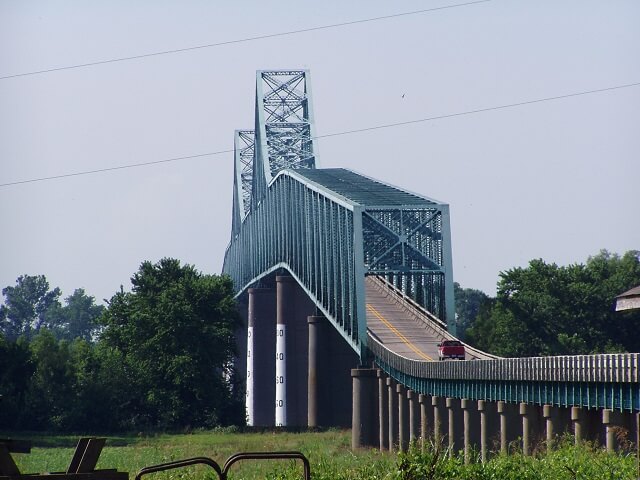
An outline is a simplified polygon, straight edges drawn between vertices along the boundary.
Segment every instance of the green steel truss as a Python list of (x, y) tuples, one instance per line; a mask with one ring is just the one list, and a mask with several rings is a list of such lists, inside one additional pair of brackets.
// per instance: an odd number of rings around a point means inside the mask
[(233, 278), (238, 296), (262, 279), (281, 269), (289, 271), (319, 308), (361, 357), (366, 354), (367, 330), (365, 310), (364, 275), (381, 275), (420, 305), (446, 321), (455, 334), (451, 250), (448, 205), (404, 191), (344, 169), (317, 169), (309, 72), (304, 70), (285, 71), (257, 71), (255, 130), (236, 130), (235, 135), (234, 193), (231, 242), (225, 255), (223, 271)]
[(308, 71), (257, 71), (255, 130), (235, 131), (235, 154), (232, 238), (225, 254), (223, 272), (232, 276), (237, 296), (243, 295), (248, 288), (281, 270), (287, 270), (362, 359), (369, 358), (395, 379), (417, 392), (439, 396), (640, 411), (639, 354), (492, 360), (461, 362), (422, 362), (401, 357), (366, 334), (364, 275), (379, 275), (414, 301), (447, 322), (449, 331), (455, 335), (450, 229), (448, 205), (398, 189), (345, 169), (317, 169), (311, 96)]
[(253, 163), (255, 148), (255, 135), (254, 131), (248, 130), (236, 130), (234, 137), (234, 186), (233, 191), (234, 195), (232, 207), (232, 236), (238, 233), (240, 230), (242, 222), (251, 209), (251, 203), (253, 179)]
[[(364, 288), (364, 276), (369, 274), (384, 275), (393, 281), (417, 302), (442, 314), (447, 313), (444, 290), (452, 280), (444, 264), (447, 256), (442, 252), (449, 236), (444, 229), (448, 213), (446, 206), (384, 185), (344, 169), (282, 170), (271, 182), (264, 198), (245, 218), (239, 233), (235, 235), (226, 252), (223, 272), (231, 275), (239, 295), (261, 279), (280, 269), (289, 271), (319, 308), (360, 355), (364, 354), (362, 347), (367, 342)], [(376, 188), (407, 196), (410, 205), (367, 206), (366, 199), (380, 201), (370, 198), (366, 192)], [(361, 194), (353, 194), (354, 183), (366, 187)], [(341, 183), (341, 188), (329, 188), (335, 180)], [(428, 256), (435, 248), (437, 255)]]
[(295, 169), (309, 169), (316, 168), (316, 156), (313, 143), (315, 135), (309, 77), (309, 72), (305, 70), (282, 70), (280, 71), (257, 71), (256, 76), (255, 146), (255, 153), (253, 167), (253, 202), (260, 202), (265, 195), (269, 184), (279, 171), (286, 168)]

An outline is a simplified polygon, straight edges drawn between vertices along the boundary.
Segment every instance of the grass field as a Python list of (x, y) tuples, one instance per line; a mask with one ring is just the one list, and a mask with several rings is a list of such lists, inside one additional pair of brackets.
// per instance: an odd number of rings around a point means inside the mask
[[(569, 437), (550, 455), (542, 454), (529, 458), (518, 454), (496, 457), (486, 464), (475, 463), (466, 467), (459, 455), (447, 455), (445, 451), (435, 448), (428, 448), (422, 453), (418, 448), (407, 454), (395, 455), (371, 449), (353, 453), (350, 448), (350, 430), (332, 430), (318, 433), (287, 433), (283, 432), (241, 433), (229, 431), (127, 436), (109, 436), (97, 468), (116, 468), (129, 473), (131, 480), (142, 467), (193, 457), (204, 456), (212, 458), (222, 465), (229, 456), (237, 452), (256, 451), (299, 450), (310, 460), (313, 480), (361, 480), (365, 479), (434, 480), (458, 479), (463, 480), (629, 480), (637, 478), (636, 457), (629, 454), (608, 455), (602, 449), (588, 446), (575, 448)], [(30, 473), (64, 471), (70, 461), (78, 436), (30, 435), (9, 435), (5, 433), (0, 436), (31, 439), (33, 446), (31, 454), (13, 454), (22, 472)], [(285, 461), (249, 461), (237, 464), (231, 470), (230, 479), (255, 479), (286, 480), (302, 478), (301, 462)], [(147, 480), (212, 479), (218, 478), (206, 467), (199, 466), (142, 477)]]
[[(236, 452), (257, 451), (301, 451), (310, 461), (313, 478), (385, 478), (386, 473), (394, 471), (397, 457), (392, 454), (382, 454), (375, 450), (353, 454), (350, 449), (350, 431), (331, 430), (317, 433), (296, 433), (272, 432), (258, 433), (204, 432), (176, 435), (109, 437), (96, 468), (116, 468), (130, 473), (130, 479), (143, 467), (186, 458), (202, 456), (210, 457), (222, 465), (227, 458)], [(13, 439), (19, 437), (31, 439), (33, 446), (31, 454), (13, 454), (20, 470), (28, 473), (62, 471), (68, 467), (78, 436), (57, 436), (13, 435)], [(232, 466), (230, 479), (302, 478), (301, 463), (291, 460), (245, 461)], [(218, 478), (209, 473), (208, 467), (198, 466), (166, 473), (154, 474), (144, 478), (159, 480), (190, 478)]]

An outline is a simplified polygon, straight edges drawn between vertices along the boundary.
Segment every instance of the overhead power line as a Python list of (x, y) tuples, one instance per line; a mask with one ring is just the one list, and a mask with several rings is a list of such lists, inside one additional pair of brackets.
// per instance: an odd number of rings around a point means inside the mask
[(175, 49), (125, 57), (90, 62), (86, 63), (57, 67), (35, 71), (0, 76), (0, 80), (41, 74), (113, 63), (135, 60), (157, 56), (180, 53), (201, 49), (211, 48), (243, 43), (310, 32), (384, 20), (454, 8), (489, 2), (493, 0), (476, 0), (476, 1), (431, 8), (382, 16), (356, 20), (289, 31), (231, 40), (208, 44)]
[[(548, 97), (466, 111), (440, 115), (405, 121), (337, 132), (316, 136), (312, 139), (320, 139), (365, 132), (414, 124), (462, 116), (488, 112), (552, 101), (593, 94), (640, 86), (640, 82), (632, 83)], [(154, 165), (229, 153), (233, 153), (233, 149), (198, 154), (133, 164), (105, 168), (30, 179), (4, 183), (0, 184), (0, 188), (10, 186), (65, 178), (106, 172)]]
[(86, 175), (101, 173), (125, 169), (141, 167), (173, 162), (210, 156), (233, 152), (235, 150), (231, 149), (205, 153), (153, 161), (117, 166), (85, 171), (76, 172), (37, 178), (18, 181), (0, 184), (0, 187), (45, 181), (65, 178)]
[(400, 122), (345, 131), (321, 135), (314, 138), (324, 138), (351, 134), (387, 128), (401, 126), (443, 119), (468, 115), (534, 104), (539, 103), (598, 93), (633, 87), (640, 86), (640, 82), (621, 85), (555, 96), (542, 98), (507, 104), (460, 112), (453, 113)]

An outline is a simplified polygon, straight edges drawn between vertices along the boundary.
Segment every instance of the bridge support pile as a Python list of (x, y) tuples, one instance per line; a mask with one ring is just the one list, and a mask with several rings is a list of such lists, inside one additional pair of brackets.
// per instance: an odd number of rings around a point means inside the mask
[(453, 451), (464, 453), (465, 462), (474, 461), (474, 452), (479, 452), (479, 461), (486, 462), (491, 453), (506, 453), (520, 449), (527, 456), (540, 448), (551, 449), (562, 434), (573, 433), (576, 444), (585, 441), (593, 441), (605, 446), (611, 452), (629, 447), (638, 437), (638, 414), (607, 409), (601, 410), (574, 407), (566, 408), (548, 404), (518, 403), (434, 396), (419, 394), (398, 383), (379, 369), (353, 369), (352, 373), (354, 393), (353, 400), (353, 428), (352, 445), (354, 449), (366, 447), (403, 451), (408, 448), (409, 441), (434, 442)]

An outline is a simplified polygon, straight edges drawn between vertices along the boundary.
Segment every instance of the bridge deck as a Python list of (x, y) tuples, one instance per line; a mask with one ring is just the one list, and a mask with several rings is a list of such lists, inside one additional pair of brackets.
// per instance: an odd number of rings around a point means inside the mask
[[(390, 291), (386, 291), (374, 277), (366, 277), (365, 283), (366, 291), (366, 315), (369, 332), (394, 353), (411, 359), (425, 361), (438, 361), (438, 350), (437, 343), (450, 336), (428, 318), (419, 316), (416, 312), (411, 310), (395, 295)], [(481, 357), (467, 350), (467, 359), (471, 360)]]

